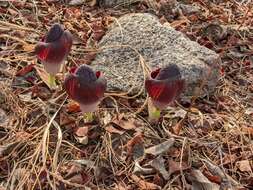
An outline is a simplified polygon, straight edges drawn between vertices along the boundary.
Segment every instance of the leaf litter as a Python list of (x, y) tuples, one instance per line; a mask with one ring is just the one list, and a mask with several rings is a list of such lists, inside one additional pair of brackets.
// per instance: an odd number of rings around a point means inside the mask
[[(1, 17), (0, 22), (0, 136), (0, 189), (108, 189), (187, 189), (253, 189), (252, 176), (252, 145), (253, 127), (252, 110), (253, 105), (252, 38), (252, 3), (248, 1), (196, 1), (192, 0), (180, 1), (129, 1), (126, 7), (104, 8), (94, 4), (99, 1), (69, 1), (70, 5), (64, 1), (12, 1), (0, 2)], [(147, 122), (146, 108), (138, 112), (133, 112), (137, 104), (141, 109), (144, 102), (139, 98), (127, 99), (119, 93), (114, 98), (114, 106), (109, 106), (103, 101), (97, 114), (96, 123), (86, 127), (82, 122), (79, 105), (69, 100), (62, 89), (48, 90), (48, 77), (33, 55), (33, 47), (52, 24), (60, 20), (74, 35), (74, 48), (62, 73), (82, 63), (90, 64), (97, 54), (96, 45), (106, 32), (111, 22), (122, 15), (133, 12), (151, 12), (158, 15), (164, 24), (169, 24), (193, 40), (219, 53), (221, 57), (221, 78), (215, 94), (209, 97), (198, 97), (189, 104), (179, 100), (177, 108), (168, 108), (157, 126)], [(64, 77), (60, 74), (56, 77), (60, 85)], [(53, 126), (47, 128), (49, 121)]]

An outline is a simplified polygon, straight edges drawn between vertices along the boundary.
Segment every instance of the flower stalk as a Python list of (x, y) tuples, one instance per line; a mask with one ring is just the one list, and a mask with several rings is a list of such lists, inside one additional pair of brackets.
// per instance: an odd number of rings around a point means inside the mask
[(149, 117), (149, 121), (157, 123), (155, 122), (159, 122), (158, 121), (161, 115), (161, 111), (158, 107), (157, 109), (152, 102), (152, 101), (149, 97), (148, 106), (148, 111)]
[(89, 123), (94, 121), (94, 113), (92, 112), (88, 112), (83, 114), (83, 118), (85, 122)]
[(56, 81), (55, 75), (49, 74), (49, 82), (48, 80), (49, 84), (49, 86), (52, 90), (53, 89), (57, 86)]

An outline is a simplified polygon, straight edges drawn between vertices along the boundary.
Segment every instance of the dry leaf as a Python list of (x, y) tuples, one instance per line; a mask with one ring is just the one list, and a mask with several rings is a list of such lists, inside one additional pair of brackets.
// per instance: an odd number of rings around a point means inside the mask
[(148, 154), (150, 154), (156, 156), (166, 152), (174, 145), (175, 140), (174, 138), (170, 138), (170, 139), (158, 145), (153, 146), (147, 149), (145, 149), (145, 153)]
[(192, 183), (192, 189), (195, 190), (219, 190), (220, 188), (220, 186), (216, 184), (211, 182), (204, 176), (200, 170), (192, 170), (190, 174), (189, 179)]
[(77, 127), (77, 129), (75, 131), (75, 135), (79, 137), (87, 136), (89, 128), (87, 127)]
[(35, 68), (38, 74), (44, 83), (50, 88), (52, 88), (49, 83), (49, 74), (43, 69), (37, 66), (35, 66)]
[(72, 183), (83, 184), (88, 183), (86, 182), (90, 180), (90, 179), (88, 175), (83, 171), (85, 171), (80, 164), (73, 164), (66, 175), (65, 178), (66, 179)]
[(176, 28), (182, 25), (188, 25), (190, 21), (185, 17), (186, 18), (184, 18), (180, 20), (172, 21), (174, 22), (170, 23), (170, 26), (173, 26), (171, 27)]
[(77, 130), (76, 128), (74, 135), (75, 133), (75, 137), (78, 142), (85, 145), (88, 144), (88, 132), (89, 128), (87, 127), (77, 127)]
[(113, 190), (128, 190), (127, 186), (122, 182), (117, 183), (119, 184), (115, 184), (115, 188), (114, 186)]
[(94, 169), (95, 171), (96, 167), (95, 164), (96, 166), (95, 162), (91, 161), (92, 160), (88, 160), (82, 159), (84, 160), (72, 160), (73, 163), (82, 165), (83, 166)]
[(240, 170), (240, 171), (245, 172), (252, 172), (252, 168), (251, 168), (249, 160), (241, 160), (243, 161), (239, 161), (236, 163), (238, 167)]
[(111, 123), (112, 119), (112, 115), (107, 111), (104, 111), (102, 114), (104, 115), (101, 117), (101, 121), (102, 125), (106, 126)]
[(160, 156), (158, 156), (158, 157), (150, 162), (150, 165), (156, 169), (161, 174), (165, 180), (168, 180), (170, 178), (170, 174), (168, 172), (165, 167), (165, 163), (164, 165), (165, 160)]
[(12, 152), (13, 152), (14, 149), (18, 148), (21, 144), (18, 142), (14, 142), (0, 146), (0, 157), (8, 155)]
[(245, 110), (245, 114), (249, 115), (253, 115), (253, 107), (249, 108), (248, 108)]
[(75, 118), (70, 116), (63, 112), (60, 112), (60, 124), (61, 126), (71, 124), (69, 123), (74, 123), (75, 122)]
[(74, 6), (85, 4), (88, 4), (90, 6), (94, 6), (95, 5), (97, 1), (95, 0), (72, 0), (67, 4)]
[(214, 183), (219, 184), (221, 183), (221, 180), (220, 176), (210, 174), (209, 172), (205, 171), (203, 171), (203, 173), (208, 179), (209, 180)]
[(207, 160), (205, 160), (207, 159), (203, 160), (209, 170), (213, 175), (218, 176), (221, 178), (221, 186), (227, 187), (225, 188), (228, 189), (232, 189), (232, 185), (239, 188), (240, 186), (240, 184), (233, 179), (233, 178), (226, 174), (224, 172), (221, 168), (213, 164)]
[(241, 126), (241, 131), (247, 134), (253, 135), (253, 127), (249, 127), (243, 126), (242, 128)]
[(110, 133), (114, 133), (122, 135), (125, 131), (119, 130), (114, 127), (111, 125), (110, 125), (106, 127), (105, 130)]
[(154, 173), (154, 169), (152, 168), (145, 168), (141, 166), (140, 165), (138, 161), (136, 161), (135, 164), (133, 171), (134, 174), (150, 174)]
[(199, 109), (192, 107), (190, 109), (191, 114), (192, 113), (194, 113), (198, 115), (199, 117), (200, 126), (203, 126), (204, 124), (204, 117), (202, 113)]
[(34, 69), (35, 64), (32, 64), (28, 65), (24, 67), (18, 71), (17, 70), (16, 76), (23, 76), (30, 72)]
[(189, 165), (188, 167), (187, 164), (184, 162), (182, 162), (181, 167), (179, 162), (177, 162), (173, 161), (175, 160), (169, 160), (169, 175), (173, 175), (172, 174), (180, 172), (182, 170), (183, 170), (189, 169)]
[(180, 121), (178, 122), (172, 127), (172, 129), (174, 133), (174, 134), (179, 135), (180, 132), (183, 126), (181, 121), (183, 120)]
[(0, 108), (0, 126), (6, 126), (9, 120), (9, 119), (6, 113), (3, 109)]
[(183, 109), (176, 107), (168, 107), (167, 110), (168, 108), (168, 112), (165, 116), (164, 114), (164, 118), (184, 118), (186, 115), (187, 113), (188, 112)]
[(143, 137), (144, 136), (140, 133), (136, 134), (129, 142), (128, 140), (126, 147), (127, 145), (127, 154), (133, 156), (134, 160), (135, 160), (142, 157), (144, 154)]
[(80, 106), (77, 102), (73, 101), (70, 101), (67, 105), (66, 107), (67, 111), (68, 112), (73, 113), (82, 111), (80, 110)]
[(148, 182), (147, 182), (144, 180), (143, 180), (137, 176), (136, 175), (132, 175), (131, 177), (132, 179), (136, 184), (139, 188), (141, 190), (160, 190), (161, 188), (161, 187), (155, 184)]
[(118, 118), (113, 119), (112, 123), (113, 123), (122, 128), (126, 130), (131, 130), (136, 128), (135, 123), (134, 125), (134, 120), (132, 119), (125, 120), (123, 117), (125, 116), (121, 115), (117, 117)]
[(23, 44), (23, 50), (26, 52), (33, 52), (35, 48), (35, 45), (33, 44)]

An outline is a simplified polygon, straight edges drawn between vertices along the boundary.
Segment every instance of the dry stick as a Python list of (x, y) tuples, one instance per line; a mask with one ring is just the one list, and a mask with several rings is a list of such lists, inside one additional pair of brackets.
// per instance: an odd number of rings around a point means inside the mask
[(38, 31), (33, 29), (22, 26), (21, 26), (14, 24), (2, 21), (0, 21), (0, 25), (5, 25), (11, 27), (9, 28), (13, 28), (23, 30), (35, 32), (39, 34), (40, 34)]
[(183, 141), (182, 147), (180, 155), (180, 171), (182, 178), (183, 186), (183, 188), (184, 190), (187, 183), (186, 182), (186, 178), (185, 180), (184, 174), (182, 168), (183, 157), (184, 149), (186, 142), (187, 138), (185, 137)]

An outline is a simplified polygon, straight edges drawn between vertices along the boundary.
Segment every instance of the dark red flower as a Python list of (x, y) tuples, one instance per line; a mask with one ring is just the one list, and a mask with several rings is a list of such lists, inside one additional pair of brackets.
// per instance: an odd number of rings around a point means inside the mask
[(166, 108), (170, 103), (178, 97), (183, 90), (184, 86), (184, 81), (181, 77), (180, 71), (178, 67), (175, 65), (169, 65), (166, 67), (161, 69), (161, 68), (154, 70), (150, 75), (145, 81), (145, 87), (149, 95), (150, 96), (155, 107), (162, 109)]
[(54, 75), (59, 72), (61, 64), (64, 62), (71, 49), (72, 43), (72, 36), (70, 32), (66, 30), (64, 32), (63, 26), (59, 24), (54, 24), (50, 29), (43, 40), (43, 41), (37, 43), (37, 44), (35, 48), (35, 52), (37, 56), (41, 61), (44, 65), (46, 71), (51, 74)]
[(64, 83), (64, 87), (66, 91), (70, 98), (76, 101), (80, 104), (80, 107), (83, 112), (91, 112), (95, 111), (103, 96), (106, 89), (106, 81), (100, 71), (94, 72), (89, 66), (85, 65), (81, 65), (80, 67), (76, 69), (74, 73), (70, 73), (65, 79)]

